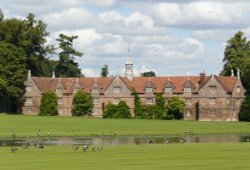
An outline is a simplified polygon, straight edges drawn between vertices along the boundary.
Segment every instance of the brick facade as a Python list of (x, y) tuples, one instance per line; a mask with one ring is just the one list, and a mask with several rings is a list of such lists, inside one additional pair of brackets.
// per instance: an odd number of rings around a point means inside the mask
[(74, 94), (78, 89), (82, 89), (92, 95), (94, 104), (93, 112), (93, 116), (101, 117), (106, 104), (111, 103), (117, 104), (121, 100), (125, 101), (131, 110), (131, 113), (134, 117), (134, 98), (131, 92), (131, 88), (135, 88), (141, 99), (142, 104), (154, 104), (156, 93), (162, 93), (163, 97), (167, 99), (172, 96), (178, 96), (186, 103), (184, 119), (189, 120), (212, 121), (237, 121), (238, 119), (239, 107), (244, 98), (244, 90), (239, 77), (226, 77), (201, 74), (198, 76), (182, 76), (160, 77), (134, 77), (131, 79), (124, 77), (91, 78), (55, 78), (33, 77), (29, 77), (25, 84), (26, 84), (25, 102), (22, 108), (23, 114), (38, 114), (41, 101), (42, 94), (49, 90), (55, 91), (58, 97), (58, 114), (64, 116), (71, 116), (72, 103)]

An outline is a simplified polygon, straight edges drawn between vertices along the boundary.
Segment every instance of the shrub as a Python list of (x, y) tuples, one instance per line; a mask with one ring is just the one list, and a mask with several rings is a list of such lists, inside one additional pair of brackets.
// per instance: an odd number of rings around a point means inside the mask
[(73, 102), (72, 113), (74, 116), (78, 116), (89, 115), (92, 113), (93, 105), (92, 98), (90, 94), (88, 94), (82, 90), (78, 90), (76, 94), (74, 95)]
[(58, 115), (57, 100), (58, 100), (56, 95), (55, 92), (51, 91), (48, 91), (44, 93), (41, 100), (41, 103), (39, 115)]
[(106, 106), (104, 113), (103, 118), (131, 118), (130, 110), (125, 101), (121, 101), (117, 104), (119, 105), (115, 105), (110, 103)]
[(240, 109), (239, 116), (239, 120), (242, 121), (250, 121), (250, 96), (247, 96), (243, 102), (242, 103)]

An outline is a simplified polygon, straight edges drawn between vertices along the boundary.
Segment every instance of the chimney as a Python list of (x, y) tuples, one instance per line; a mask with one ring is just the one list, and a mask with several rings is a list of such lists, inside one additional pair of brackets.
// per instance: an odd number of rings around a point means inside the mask
[(52, 71), (52, 78), (55, 78), (55, 73), (56, 72)]
[(28, 70), (28, 78), (32, 77), (31, 76), (31, 70)]
[(199, 84), (202, 84), (205, 80), (205, 75), (206, 77), (205, 71), (204, 71), (200, 73), (200, 77)]
[(240, 69), (237, 69), (237, 76), (240, 80)]
[(231, 77), (234, 77), (234, 71), (235, 70), (231, 69)]

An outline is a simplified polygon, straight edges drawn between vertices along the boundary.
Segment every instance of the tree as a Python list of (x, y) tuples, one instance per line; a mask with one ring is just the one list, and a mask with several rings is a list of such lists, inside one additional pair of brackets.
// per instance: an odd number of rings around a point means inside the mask
[(107, 104), (106, 109), (105, 107), (103, 118), (131, 118), (130, 110), (125, 101), (121, 101), (117, 104), (119, 105), (110, 104), (112, 103)]
[(236, 72), (243, 60), (247, 57), (248, 45), (247, 39), (244, 36), (243, 38), (244, 33), (240, 31), (239, 30), (231, 39), (227, 41), (227, 45), (225, 49), (224, 54), (223, 62), (225, 62), (224, 67), (221, 74), (224, 75), (230, 75), (232, 70), (233, 70), (235, 74)]
[(114, 114), (114, 118), (131, 118), (130, 110), (128, 106), (125, 101), (120, 101), (117, 106), (117, 111), (115, 115)]
[(227, 41), (227, 45), (225, 49), (224, 54), (223, 62), (225, 62), (223, 69), (221, 72), (221, 75), (227, 76), (231, 74), (231, 70), (233, 70), (233, 71), (236, 76), (237, 70), (238, 69), (240, 69), (241, 73), (242, 82), (245, 88), (246, 88), (249, 94), (250, 90), (250, 70), (249, 72), (250, 66), (250, 42), (244, 37), (244, 33), (240, 31)]
[(0, 104), (1, 106), (0, 111), (16, 111), (20, 100), (24, 93), (25, 87), (23, 83), (26, 79), (27, 77), (26, 62), (25, 64), (26, 58), (25, 54), (22, 49), (15, 46), (9, 43), (1, 42), (0, 43), (0, 76), (1, 74), (0, 83)]
[(57, 103), (58, 99), (55, 93), (56, 92), (50, 91), (48, 91), (44, 93), (41, 100), (41, 103), (39, 115), (48, 116), (53, 116), (58, 115), (58, 108)]
[(159, 93), (157, 94), (156, 95), (156, 100), (157, 114), (155, 116), (156, 119), (163, 119), (161, 118), (166, 117), (165, 112), (165, 98), (161, 95), (163, 94)]
[(1, 22), (4, 18), (4, 15), (1, 9), (0, 12), (0, 20)]
[(73, 41), (79, 37), (77, 36), (69, 36), (62, 34), (60, 34), (58, 39), (56, 39), (59, 43), (59, 47), (61, 51), (59, 54), (59, 62), (57, 65), (55, 69), (56, 73), (56, 76), (67, 77), (78, 77), (82, 76), (80, 67), (79, 69), (78, 66), (78, 64), (73, 60), (75, 60), (75, 56), (81, 57), (83, 54), (73, 48)]
[(92, 96), (89, 94), (88, 94), (82, 90), (78, 90), (76, 94), (74, 95), (73, 102), (72, 112), (74, 116), (80, 116), (87, 115), (91, 115), (93, 108)]
[(167, 100), (166, 111), (167, 109), (167, 119), (183, 119), (183, 115), (185, 104), (185, 103), (178, 98), (179, 97), (174, 96), (172, 97), (171, 98)]
[(54, 49), (53, 46), (47, 45), (46, 44), (49, 33), (46, 30), (46, 24), (40, 20), (36, 20), (34, 14), (29, 14), (24, 20), (20, 19), (7, 19), (0, 21), (0, 41), (4, 41), (4, 42), (12, 44), (19, 48), (23, 49), (26, 55), (27, 69), (31, 70), (32, 74), (35, 76), (50, 76), (51, 72), (51, 67), (50, 69), (48, 64), (49, 60), (46, 57), (46, 55), (52, 53)]
[(250, 95), (249, 97), (248, 95), (242, 103), (240, 109), (239, 116), (239, 120), (242, 121), (248, 121), (249, 123), (250, 119)]
[(102, 67), (101, 72), (100, 76), (101, 74), (101, 77), (107, 77), (109, 73), (108, 69), (108, 65), (104, 65), (104, 67)]
[(108, 103), (105, 108), (103, 116), (103, 118), (113, 118), (113, 115), (115, 115), (117, 111), (117, 109), (116, 105), (109, 103)]
[(132, 90), (131, 89), (133, 96), (134, 94), (134, 109), (135, 117), (138, 118), (142, 118), (143, 114), (142, 109), (140, 98), (138, 94), (133, 87)]
[(156, 75), (154, 71), (150, 71), (142, 73), (141, 72), (141, 77), (156, 77)]
[(155, 119), (157, 114), (158, 114), (158, 113), (156, 105), (144, 105), (142, 108), (143, 115), (142, 118), (147, 119)]

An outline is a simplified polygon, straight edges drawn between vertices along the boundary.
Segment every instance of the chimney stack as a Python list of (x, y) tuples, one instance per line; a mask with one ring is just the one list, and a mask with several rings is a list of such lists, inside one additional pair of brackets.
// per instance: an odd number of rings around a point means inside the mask
[(199, 83), (201, 84), (205, 81), (205, 77), (206, 75), (205, 71), (204, 71), (200, 73), (200, 79)]
[(31, 76), (31, 70), (28, 70), (28, 78), (32, 77)]
[(55, 73), (56, 72), (52, 71), (52, 78), (55, 78)]
[(231, 77), (234, 77), (234, 71), (235, 70), (231, 69)]

